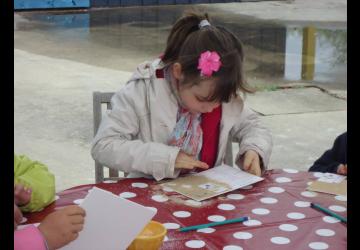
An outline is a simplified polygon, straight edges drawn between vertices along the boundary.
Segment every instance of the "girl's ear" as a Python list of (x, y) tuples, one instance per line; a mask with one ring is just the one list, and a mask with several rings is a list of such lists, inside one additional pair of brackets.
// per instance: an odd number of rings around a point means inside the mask
[(182, 73), (182, 67), (180, 63), (174, 63), (172, 67), (172, 71), (173, 75), (176, 80), (180, 80)]

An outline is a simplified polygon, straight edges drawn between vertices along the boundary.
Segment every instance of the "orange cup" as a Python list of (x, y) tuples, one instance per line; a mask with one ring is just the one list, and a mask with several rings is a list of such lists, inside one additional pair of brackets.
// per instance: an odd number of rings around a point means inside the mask
[(133, 241), (127, 249), (128, 250), (158, 250), (161, 246), (163, 242), (163, 240), (167, 232), (166, 228), (160, 223), (155, 221), (150, 221), (145, 227), (142, 231)]

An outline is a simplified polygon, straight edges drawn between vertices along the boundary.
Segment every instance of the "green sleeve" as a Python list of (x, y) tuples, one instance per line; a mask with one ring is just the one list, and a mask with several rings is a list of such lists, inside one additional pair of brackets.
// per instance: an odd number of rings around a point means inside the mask
[(21, 184), (32, 189), (31, 201), (25, 206), (20, 207), (21, 211), (26, 212), (32, 212), (40, 210), (55, 200), (55, 179), (53, 174), (49, 172), (47, 166), (37, 161), (33, 161), (27, 157), (23, 155), (18, 156), (14, 154), (14, 184)]

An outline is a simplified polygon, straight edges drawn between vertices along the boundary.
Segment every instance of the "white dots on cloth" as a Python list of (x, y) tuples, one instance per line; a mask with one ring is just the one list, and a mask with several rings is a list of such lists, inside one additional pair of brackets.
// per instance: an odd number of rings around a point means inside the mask
[(260, 221), (251, 219), (252, 220), (249, 220), (242, 223), (246, 226), (258, 226), (262, 224)]
[(310, 181), (306, 183), (308, 184), (306, 185), (311, 185), (312, 183), (312, 181)]
[(55, 197), (55, 200), (61, 199), (60, 198), (57, 194)]
[(250, 233), (246, 232), (237, 232), (233, 234), (233, 237), (237, 239), (244, 239), (244, 240), (252, 238), (254, 236)]
[(280, 230), (290, 232), (295, 231), (299, 228), (297, 226), (290, 224), (281, 224), (279, 227)]
[(106, 184), (113, 183), (117, 183), (117, 181), (115, 180), (106, 180), (104, 181), (102, 182), (104, 183), (108, 183)]
[(331, 216), (324, 216), (323, 219), (324, 222), (331, 223), (336, 223), (340, 222), (340, 220)]
[(190, 217), (191, 215), (191, 213), (186, 211), (177, 211), (173, 213), (174, 216), (179, 218), (183, 218)]
[(298, 173), (299, 171), (295, 169), (290, 169), (286, 168), (282, 170), (285, 172), (290, 173)]
[(164, 242), (168, 241), (169, 239), (166, 235), (164, 238)]
[(294, 205), (297, 207), (310, 207), (310, 202), (302, 201), (297, 201), (293, 203), (295, 204)]
[(180, 228), (180, 225), (175, 223), (163, 223), (163, 226), (167, 229), (171, 230), (172, 229), (176, 229)]
[(346, 210), (346, 208), (342, 206), (334, 205), (330, 206), (329, 205), (329, 209), (336, 212), (345, 212)]
[(290, 242), (290, 240), (288, 238), (284, 237), (273, 237), (270, 239), (272, 243), (277, 244), (281, 244), (281, 245), (285, 244), (289, 244)]
[(165, 186), (161, 188), (163, 189), (162, 190), (166, 192), (173, 192), (174, 190), (172, 188)]
[(247, 190), (253, 188), (253, 185), (249, 185), (247, 186), (242, 187), (239, 189), (243, 189)]
[(75, 204), (80, 205), (83, 201), (85, 199), (77, 199), (72, 202)]
[(212, 216), (208, 216), (207, 218), (209, 221), (216, 222), (224, 221), (226, 218), (224, 216), (216, 215), (210, 215)]
[(186, 200), (185, 203), (186, 205), (195, 207), (199, 207), (203, 204), (201, 202), (193, 200)]
[(126, 198), (124, 199), (128, 198), (131, 198), (136, 197), (136, 194), (131, 192), (122, 192), (124, 193), (120, 193), (119, 196), (122, 198)]
[(189, 248), (201, 248), (205, 246), (205, 242), (200, 240), (189, 240), (191, 241), (187, 241), (185, 244), (185, 246), (187, 246)]
[(146, 207), (149, 209), (156, 212), (156, 214), (158, 210), (156, 209), (158, 208), (152, 207)]
[(147, 188), (148, 186), (148, 184), (139, 182), (134, 182), (136, 183), (132, 183), (132, 187), (141, 188)]
[(252, 210), (252, 213), (259, 215), (266, 215), (270, 213), (271, 212), (267, 209), (261, 208), (256, 208)]
[(323, 177), (324, 173), (319, 172), (315, 172), (313, 175), (314, 177), (319, 178)]
[(279, 177), (274, 180), (278, 183), (285, 183), (293, 181), (289, 178), (285, 177)]
[(320, 236), (328, 237), (336, 235), (334, 234), (336, 233), (332, 230), (328, 229), (318, 229), (317, 231), (316, 229), (316, 234)]
[(239, 246), (232, 245), (228, 245), (228, 246), (223, 247), (223, 250), (243, 250), (243, 248)]
[(261, 198), (260, 201), (261, 202), (265, 204), (274, 204), (278, 202), (278, 200), (274, 198), (270, 197), (263, 197), (265, 198)]
[(212, 233), (216, 231), (214, 228), (204, 228), (202, 229), (198, 229), (197, 232), (204, 233)]
[(287, 216), (288, 218), (293, 219), (301, 219), (305, 218), (305, 215), (301, 213), (295, 212), (291, 212), (293, 213), (288, 213)]
[(341, 201), (347, 201), (347, 196), (339, 195), (334, 197), (336, 198), (334, 199)]
[(164, 195), (154, 195), (150, 198), (153, 200), (157, 202), (164, 202), (168, 201), (168, 197)]
[(277, 193), (281, 193), (285, 191), (283, 188), (279, 187), (272, 187), (267, 190), (272, 193), (276, 193), (277, 195)]
[(305, 192), (301, 192), (301, 195), (305, 197), (311, 197), (309, 198), (314, 197), (318, 196), (317, 195), (316, 193), (308, 191), (303, 191)]
[(245, 196), (241, 194), (231, 194), (227, 195), (228, 200), (229, 199), (236, 200), (240, 200), (245, 198)]
[(323, 242), (311, 242), (308, 246), (312, 249), (317, 250), (321, 250), (328, 249), (328, 244), (327, 244)]
[(219, 204), (217, 207), (219, 208), (217, 209), (229, 211), (230, 210), (234, 210), (235, 208), (235, 206), (231, 204)]

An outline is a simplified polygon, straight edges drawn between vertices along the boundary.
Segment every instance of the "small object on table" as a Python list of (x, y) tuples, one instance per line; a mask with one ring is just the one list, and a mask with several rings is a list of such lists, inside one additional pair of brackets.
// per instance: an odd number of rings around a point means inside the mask
[(247, 221), (250, 218), (246, 217), (240, 217), (240, 218), (225, 220), (220, 222), (216, 222), (205, 224), (196, 225), (187, 227), (180, 228), (179, 231), (181, 232), (185, 232), (193, 230), (201, 229), (210, 227), (215, 226), (229, 224), (234, 223)]
[(317, 204), (313, 203), (311, 203), (311, 207), (319, 210), (335, 218), (340, 220), (341, 221), (345, 223), (347, 223), (347, 219), (343, 217), (342, 216), (335, 213)]

